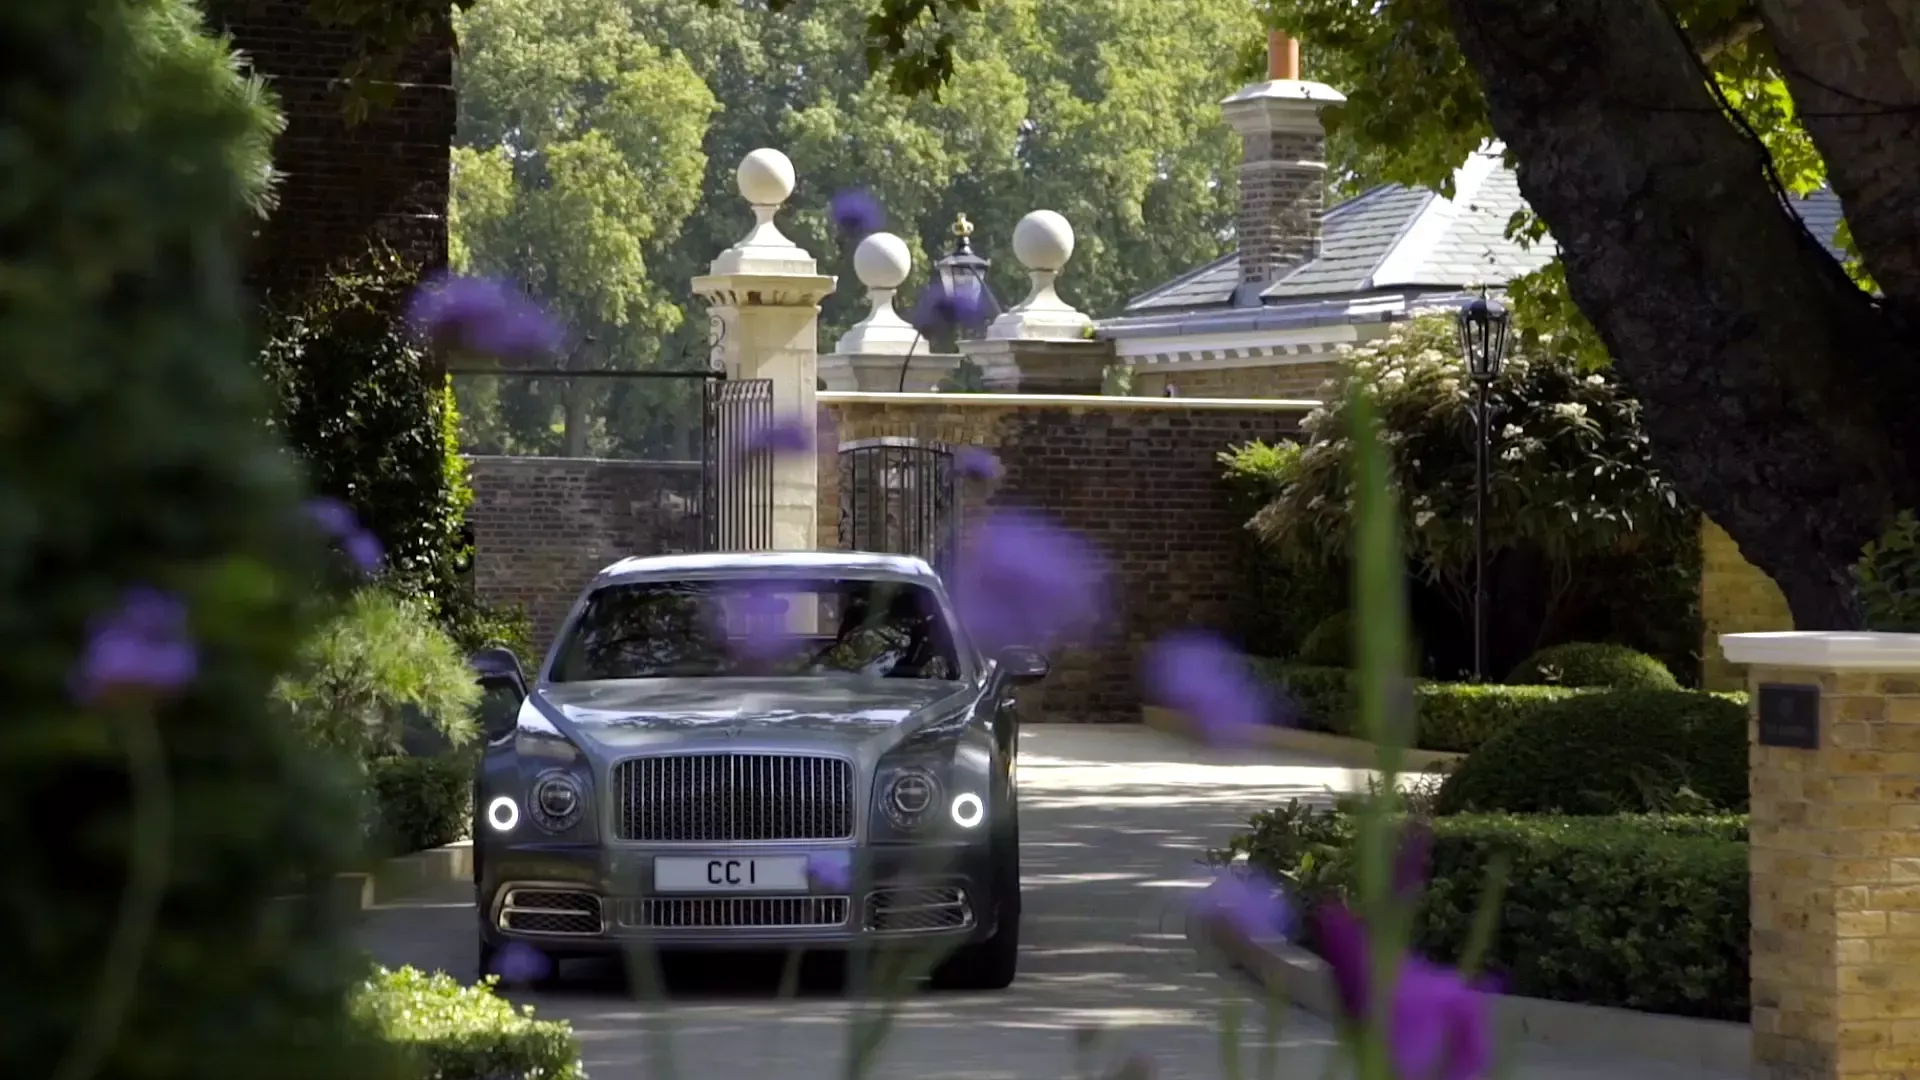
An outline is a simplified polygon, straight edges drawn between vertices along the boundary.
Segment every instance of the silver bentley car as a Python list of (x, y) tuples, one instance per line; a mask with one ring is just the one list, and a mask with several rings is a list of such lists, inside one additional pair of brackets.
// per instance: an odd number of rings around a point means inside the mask
[(940, 958), (931, 973), (936, 986), (997, 990), (1014, 979), (1021, 904), (1014, 688), (1045, 677), (1047, 660), (1028, 647), (983, 657), (968, 639), (937, 574), (921, 559), (876, 554), (795, 552), (671, 556), (625, 560), (600, 571), (573, 606), (536, 678), (527, 681), (510, 651), (486, 650), (472, 658), (495, 708), (485, 711), (486, 745), (475, 783), (474, 870), (483, 971), (503, 948), (536, 949), (551, 959), (649, 949), (831, 950), (908, 945)]

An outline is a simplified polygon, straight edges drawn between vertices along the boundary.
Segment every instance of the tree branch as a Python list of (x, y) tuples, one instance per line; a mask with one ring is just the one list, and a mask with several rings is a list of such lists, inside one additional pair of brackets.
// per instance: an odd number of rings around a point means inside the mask
[(1693, 35), (1694, 47), (1703, 63), (1710, 63), (1724, 52), (1744, 42), (1762, 29), (1764, 24), (1757, 12), (1749, 11), (1729, 23), (1714, 28), (1706, 32)]
[(1517, 160), (1520, 188), (1561, 247), (1570, 294), (1605, 342), (1627, 384), (1642, 401), (1658, 463), (1687, 497), (1733, 536), (1745, 555), (1783, 587), (1801, 628), (1845, 628), (1858, 622), (1847, 569), (1893, 507), (1915, 504), (1919, 438), (1900, 434), (1906, 404), (1919, 399), (1909, 361), (1915, 347), (1783, 206), (1763, 146), (1726, 114), (1689, 42), (1658, 0), (1448, 0), (1461, 50), (1480, 77), (1493, 126)]

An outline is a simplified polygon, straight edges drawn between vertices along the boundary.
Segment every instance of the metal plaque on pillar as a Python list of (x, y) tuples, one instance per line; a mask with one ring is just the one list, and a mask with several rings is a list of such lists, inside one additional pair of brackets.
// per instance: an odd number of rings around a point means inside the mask
[(1758, 744), (1764, 746), (1813, 750), (1820, 746), (1820, 709), (1821, 691), (1817, 685), (1768, 683), (1758, 686), (1757, 712)]

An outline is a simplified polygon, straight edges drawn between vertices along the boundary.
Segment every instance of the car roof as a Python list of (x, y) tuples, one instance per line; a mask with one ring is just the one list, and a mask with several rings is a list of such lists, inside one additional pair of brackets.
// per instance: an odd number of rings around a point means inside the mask
[(768, 575), (799, 576), (824, 573), (865, 578), (937, 582), (939, 576), (923, 558), (905, 555), (848, 551), (764, 551), (697, 553), (625, 558), (602, 569), (592, 582), (596, 586), (640, 581)]

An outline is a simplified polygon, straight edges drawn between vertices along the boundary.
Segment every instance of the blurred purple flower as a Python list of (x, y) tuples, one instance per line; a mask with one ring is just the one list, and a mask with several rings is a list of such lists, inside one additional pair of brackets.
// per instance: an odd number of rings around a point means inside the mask
[(1099, 626), (1106, 612), (1107, 565), (1099, 551), (1079, 535), (1023, 510), (1002, 509), (991, 512), (964, 540), (952, 579), (955, 602), (963, 621), (978, 645), (991, 655), (1013, 644), (1044, 649)]
[(503, 982), (510, 984), (536, 982), (551, 976), (554, 970), (554, 962), (545, 952), (521, 942), (511, 942), (502, 946), (494, 955), (486, 974), (498, 975)]
[(814, 447), (815, 425), (796, 416), (777, 419), (754, 428), (748, 435), (747, 446), (748, 453), (767, 452), (777, 455), (800, 454), (811, 452)]
[(308, 501), (305, 506), (306, 514), (334, 541), (339, 543), (348, 556), (363, 572), (372, 573), (379, 568), (384, 556), (383, 548), (378, 538), (360, 525), (357, 516), (351, 508), (339, 500), (327, 497), (318, 497)]
[(1295, 915), (1275, 881), (1257, 871), (1244, 874), (1230, 873), (1223, 875), (1196, 895), (1189, 910), (1189, 915), (1249, 939), (1263, 939), (1288, 935)]
[(124, 693), (168, 694), (185, 686), (197, 676), (198, 650), (189, 637), (187, 608), (177, 597), (143, 585), (125, 590), (118, 607), (92, 621), (85, 649), (71, 676), (72, 692), (81, 704), (91, 704)]
[(1204, 631), (1192, 630), (1173, 633), (1152, 646), (1144, 659), (1142, 673), (1147, 702), (1178, 711), (1195, 724), (1207, 743), (1222, 744), (1241, 742), (1253, 731), (1284, 719), (1279, 701), (1240, 652), (1217, 636)]
[(844, 850), (808, 853), (806, 864), (806, 874), (811, 887), (829, 892), (844, 893), (852, 889), (852, 865), (851, 854)]
[(975, 331), (985, 323), (990, 313), (983, 291), (977, 287), (951, 291), (942, 282), (936, 279), (921, 289), (909, 321), (922, 335), (931, 338), (950, 331)]
[[(1456, 972), (1411, 956), (1402, 960), (1391, 995), (1386, 1043), (1398, 1077), (1430, 1077), (1436, 1080), (1482, 1080), (1494, 1063), (1489, 996), (1495, 990), (1489, 979), (1470, 984)], [(1343, 1018), (1350, 1024), (1371, 1021), (1371, 957), (1366, 927), (1350, 911), (1339, 905), (1325, 905), (1316, 912), (1317, 935), (1321, 951), (1331, 970)]]
[(829, 216), (837, 233), (857, 241), (881, 229), (885, 226), (885, 214), (877, 199), (865, 189), (850, 189), (836, 194), (830, 201)]
[(1003, 466), (997, 457), (989, 451), (975, 447), (963, 447), (955, 455), (955, 469), (962, 479), (985, 481), (997, 481), (1003, 474)]
[(443, 347), (500, 358), (520, 358), (556, 355), (562, 350), (564, 336), (559, 326), (535, 303), (511, 283), (493, 279), (465, 277), (442, 273), (426, 282), (414, 293), (408, 312), (409, 322), (428, 340)]
[(732, 643), (732, 650), (738, 658), (756, 662), (774, 659), (790, 651), (795, 639), (788, 629), (786, 618), (791, 603), (768, 586), (751, 586), (744, 589), (711, 598), (710, 616), (717, 632)]

